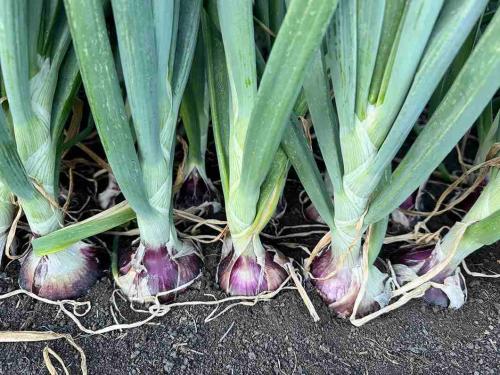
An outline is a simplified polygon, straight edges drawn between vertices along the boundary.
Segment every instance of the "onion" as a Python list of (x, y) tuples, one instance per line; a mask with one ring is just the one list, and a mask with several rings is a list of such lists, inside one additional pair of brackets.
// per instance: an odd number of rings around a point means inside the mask
[(184, 181), (178, 193), (176, 198), (177, 207), (180, 209), (186, 209), (192, 207), (197, 207), (207, 202), (219, 202), (217, 191), (210, 180), (205, 178), (198, 172), (197, 168), (193, 168)]
[(105, 259), (95, 248), (88, 244), (82, 242), (78, 242), (65, 250), (57, 253), (41, 256), (43, 257), (36, 256), (32, 250), (21, 260), (21, 266), (19, 278), (20, 287), (41, 297), (53, 300), (75, 299), (86, 293), (102, 274), (102, 265)]
[(169, 244), (155, 248), (141, 244), (137, 248), (121, 254), (119, 261), (118, 276), (116, 276), (116, 282), (122, 290), (131, 300), (146, 301), (155, 296), (159, 295), (161, 301), (165, 302), (173, 300), (175, 296), (200, 275), (202, 262), (191, 243), (183, 242), (181, 250)]
[[(439, 289), (432, 287), (426, 291), (423, 298), (427, 303), (443, 307), (460, 308), (465, 302), (465, 285), (463, 277), (460, 272), (459, 268), (448, 266), (432, 279), (431, 281), (441, 285)], [(398, 254), (394, 259), (394, 269), (398, 283), (402, 285), (413, 280), (419, 276), (423, 275), (429, 271), (439, 263), (444, 258), (439, 245), (434, 248), (413, 249), (402, 254)]]
[(232, 241), (229, 237), (224, 240), (221, 260), (218, 266), (217, 275), (218, 282), (223, 290), (232, 295), (252, 296), (267, 291), (274, 291), (283, 283), (287, 276), (285, 266), (287, 259), (275, 249), (268, 247), (264, 247), (264, 254), (258, 256), (253, 253), (251, 255), (246, 252), (240, 255), (236, 255)]
[[(354, 306), (363, 282), (363, 274), (361, 264), (361, 258), (351, 259), (345, 258), (343, 262), (333, 256), (333, 253), (329, 247), (313, 260), (311, 267), (312, 281), (322, 298), (333, 311), (340, 317), (345, 318), (350, 316), (354, 310)], [(383, 273), (375, 266), (370, 266), (368, 279), (366, 283), (366, 289), (356, 313), (357, 316), (363, 316), (375, 311), (386, 305), (389, 301), (390, 293), (390, 286), (387, 275)]]

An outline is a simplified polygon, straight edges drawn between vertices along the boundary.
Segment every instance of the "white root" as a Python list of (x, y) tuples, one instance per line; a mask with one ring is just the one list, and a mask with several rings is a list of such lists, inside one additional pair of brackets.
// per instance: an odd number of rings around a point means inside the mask
[[(48, 331), (41, 332), (37, 331), (4, 331), (0, 333), (0, 342), (8, 343), (23, 342), (32, 342), (49, 341), (61, 339), (67, 340), (80, 354), (81, 359), (80, 368), (83, 375), (87, 375), (88, 371), (87, 367), (86, 356), (83, 350), (74, 340), (72, 336), (68, 334), (64, 334)], [(68, 371), (63, 361), (60, 356), (47, 346), (43, 349), (43, 355), (46, 366), (50, 374), (58, 374), (50, 359), (51, 354), (61, 365), (67, 375)]]
[(474, 277), (491, 278), (500, 278), (500, 274), (496, 273), (487, 274), (479, 272), (470, 271), (465, 261), (466, 260), (462, 261), (462, 266), (465, 272), (469, 275)]

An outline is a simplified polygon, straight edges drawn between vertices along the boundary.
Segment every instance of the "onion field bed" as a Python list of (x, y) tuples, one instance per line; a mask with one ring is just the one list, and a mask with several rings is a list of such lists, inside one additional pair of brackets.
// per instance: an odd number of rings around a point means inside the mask
[[(452, 310), (426, 306), (422, 300), (411, 301), (406, 305), (359, 328), (352, 326), (347, 320), (336, 319), (309, 285), (308, 291), (321, 321), (314, 323), (296, 290), (282, 290), (274, 300), (261, 302), (254, 306), (236, 306), (208, 323), (204, 322), (213, 310), (211, 306), (181, 306), (138, 328), (91, 336), (80, 331), (72, 321), (54, 308), (25, 296), (14, 297), (0, 302), (0, 330), (16, 330), (51, 331), (71, 334), (86, 355), (89, 374), (324, 374), (341, 373), (364, 374), (455, 373), (478, 374), (498, 373), (500, 361), (500, 280), (467, 277), (468, 301), (460, 310)], [(61, 356), (72, 374), (80, 373), (80, 354), (65, 340), (37, 343), (0, 344), (0, 374), (47, 374), (42, 355), (44, 347), (48, 346)], [(95, 330), (114, 324), (109, 297), (113, 287), (109, 276), (102, 279), (83, 300), (91, 301), (92, 309), (81, 321), (86, 328)], [(206, 273), (190, 290), (179, 297), (179, 302), (186, 301), (211, 300), (203, 294), (211, 294), (220, 299), (225, 297), (208, 272), (215, 272), (217, 253), (213, 248), (206, 256)], [(500, 272), (500, 245), (481, 250), (467, 260), (470, 270), (478, 270)], [(145, 315), (132, 312), (126, 303), (117, 298), (116, 302), (123, 316), (116, 316), (121, 323), (130, 323), (144, 319)], [(0, 279), (0, 294), (12, 290), (17, 274), (15, 270), (9, 269)]]
[(500, 374), (500, 0), (0, 0), (0, 375), (225, 374), (229, 375), (416, 374)]

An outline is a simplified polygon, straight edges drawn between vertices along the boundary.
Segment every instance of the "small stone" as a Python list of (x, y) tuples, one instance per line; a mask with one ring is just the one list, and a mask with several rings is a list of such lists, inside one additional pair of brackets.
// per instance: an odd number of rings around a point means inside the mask
[(168, 361), (164, 364), (163, 368), (166, 373), (170, 373), (172, 370), (174, 366), (174, 363), (169, 361)]
[(249, 359), (253, 361), (256, 360), (256, 354), (253, 352), (249, 352), (248, 355)]
[(472, 343), (467, 343), (466, 345), (467, 349), (472, 349), (470, 350), (474, 349), (474, 344)]

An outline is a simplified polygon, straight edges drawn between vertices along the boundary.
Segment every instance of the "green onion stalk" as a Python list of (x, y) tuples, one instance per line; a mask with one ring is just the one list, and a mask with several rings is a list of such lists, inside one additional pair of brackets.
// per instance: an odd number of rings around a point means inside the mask
[(195, 244), (188, 239), (180, 239), (173, 223), (172, 196), (175, 136), (178, 113), (194, 55), (199, 26), (201, 1), (146, 1), (112, 0), (111, 4), (118, 42), (119, 60), (125, 81), (126, 95), (133, 123), (129, 123), (112, 50), (108, 37), (102, 0), (64, 0), (84, 86), (98, 133), (115, 177), (122, 192), (136, 216), (140, 234), (139, 246), (120, 250), (113, 266), (113, 273), (116, 283), (131, 300), (147, 302), (159, 297), (163, 300), (169, 300), (195, 280), (201, 273), (201, 257)]
[(195, 51), (191, 70), (180, 107), (180, 114), (187, 138), (187, 155), (183, 163), (180, 167), (174, 189), (177, 188), (176, 201), (178, 207), (184, 209), (210, 203), (213, 207), (213, 211), (218, 211), (220, 207), (217, 189), (207, 175), (205, 157), (207, 149), (209, 122), (209, 98), (206, 68), (205, 48), (203, 42), (203, 37), (200, 30)]
[[(256, 64), (258, 83), (262, 77), (268, 57), (285, 16), (287, 8), (287, 0), (270, 1), (260, 0), (253, 3), (255, 35), (255, 44)], [(288, 203), (283, 189), (276, 208), (270, 222), (274, 223), (281, 219), (287, 210)], [(307, 108), (304, 97), (302, 92), (294, 105), (293, 116), (296, 117), (305, 116)]]
[[(445, 73), (430, 99), (427, 108), (427, 116), (430, 117), (434, 112), (465, 64), (481, 35), (485, 27), (489, 22), (483, 13), (472, 29), (452, 62)], [(499, 113), (494, 117), (495, 110), (492, 99), (485, 108), (475, 123), (474, 128), (469, 133), (476, 131), (478, 146), (473, 161), (473, 167), (485, 162), (492, 147), (496, 142), (500, 141), (500, 132), (498, 126)], [(480, 177), (481, 168), (476, 167), (474, 172), (468, 174), (464, 182), (469, 192), (467, 196), (463, 198), (464, 189), (456, 189), (452, 197), (453, 202), (458, 198), (458, 203), (454, 206), (460, 210), (468, 211), (476, 200), (477, 200), (482, 189), (488, 180), (488, 176), (477, 183), (476, 179)], [(453, 182), (458, 179), (450, 173), (444, 162), (438, 166), (436, 171), (442, 181), (449, 183)], [(401, 223), (409, 222), (412, 226), (404, 226), (409, 229), (418, 221), (418, 217), (414, 216), (409, 217), (400, 211), (397, 210), (391, 215), (393, 220), (399, 218), (398, 222)], [(402, 207), (419, 211), (418, 202), (420, 198), (413, 193), (405, 203), (413, 201), (415, 204), (408, 207)], [(459, 149), (463, 153), (470, 143), (467, 133)], [(426, 124), (421, 125), (415, 125), (413, 129), (417, 135)], [(468, 188), (476, 182), (477, 186), (471, 193)], [(472, 147), (476, 147), (475, 143)], [(412, 199), (414, 195), (416, 199)]]
[(473, 159), (472, 167), (475, 170), (469, 171), (465, 181), (466, 183), (467, 195), (463, 197), (465, 188), (457, 191), (453, 197), (453, 200), (459, 200), (455, 207), (461, 210), (468, 211), (479, 197), (481, 192), (490, 181), (491, 175), (484, 173), (485, 167), (481, 168), (486, 162), (495, 157), (500, 141), (500, 108), (495, 108), (492, 100), (486, 107), (477, 121), (475, 126), (477, 134), (478, 147)]
[[(350, 316), (356, 309), (358, 315), (365, 315), (387, 304), (390, 296), (391, 283), (386, 272), (374, 265), (383, 242), (388, 215), (422, 184), (473, 124), (500, 85), (500, 67), (499, 48), (500, 14), (495, 15), (447, 93), (396, 169), (390, 174), (391, 162), (428, 102), (437, 85), (485, 8), (487, 1), (396, 1), (392, 2), (360, 0), (356, 2), (341, 0), (326, 37), (326, 55), (319, 49), (310, 65), (310, 72), (303, 84), (319, 146), (334, 189), (335, 211), (320, 178), (311, 179), (316, 165), (297, 151), (300, 143), (290, 138), (286, 151), (312, 201), (330, 228), (332, 242), (309, 264), (312, 281), (327, 304), (341, 317)], [(336, 111), (333, 107), (329, 94), (328, 69), (335, 97)]]
[[(429, 116), (433, 114), (437, 107), (444, 97), (470, 55), (481, 35), (484, 28), (489, 22), (483, 13), (470, 32), (450, 66), (438, 85), (430, 99), (427, 108)], [(495, 141), (497, 128), (493, 121), (493, 100), (485, 108), (475, 124), (479, 146), (474, 159), (474, 164), (479, 164), (485, 161), (488, 151)], [(456, 179), (448, 170), (443, 162), (438, 166), (437, 171), (443, 181), (450, 183)], [(416, 125), (413, 130), (418, 134), (421, 129), (424, 125)], [(476, 174), (470, 174), (467, 181), (472, 183)], [(464, 141), (463, 145), (467, 144)]]
[(466, 257), (486, 245), (492, 244), (500, 239), (500, 174), (497, 167), (490, 174), (490, 181), (481, 193), (478, 199), (463, 218), (452, 226), (450, 230), (440, 242), (432, 249), (417, 250), (406, 253), (399, 258), (399, 263), (393, 265), (399, 285), (409, 284), (415, 287), (427, 281), (433, 282), (432, 287), (425, 291), (424, 300), (432, 304), (455, 309), (460, 308), (465, 302), (467, 295), (465, 285), (465, 280), (461, 273), (459, 266)]
[[(418, 210), (421, 205), (422, 190), (426, 183), (412, 194), (397, 208), (390, 214), (391, 222), (407, 230), (411, 229), (415, 225), (419, 217), (406, 215), (403, 210)], [(323, 224), (325, 224), (325, 222), (312, 202), (309, 202), (307, 206), (303, 210), (305, 218), (311, 221)], [(327, 172), (323, 173), (323, 179), (325, 186), (333, 202), (333, 187)]]
[(307, 65), (313, 53), (319, 46), (336, 6), (336, 0), (291, 1), (258, 86), (257, 79), (256, 53), (252, 1), (244, 0), (233, 0), (207, 1), (207, 7), (202, 19), (202, 26), (206, 50), (212, 122), (229, 231), (223, 242), (221, 259), (217, 271), (218, 282), (225, 291), (234, 295), (253, 295), (278, 288), (286, 278), (286, 258), (270, 245), (261, 243), (260, 233), (272, 217), (282, 193), (289, 167), (288, 159), (279, 144), (289, 123), (294, 104), (299, 94)]
[(12, 195), (6, 186), (0, 181), (0, 265), (4, 253), (7, 240), (8, 233), (12, 224), (14, 210), (14, 206), (12, 202)]
[[(5, 0), (0, 2), (0, 59), (8, 106), (7, 114), (0, 108), (0, 179), (5, 187), (17, 197), (25, 214), (34, 237), (46, 235), (60, 228), (63, 224), (63, 212), (57, 202), (58, 193), (61, 134), (73, 99), (79, 86), (78, 70), (71, 44), (71, 39), (62, 4), (56, 1), (28, 3), (28, 1)], [(39, 257), (30, 250), (21, 260), (19, 283), (22, 288), (46, 298), (57, 300), (81, 296), (100, 276), (100, 262), (95, 249), (90, 245), (80, 241), (73, 244), (57, 254)]]
[[(481, 192), (490, 179), (490, 174), (481, 177), (482, 168), (478, 166), (494, 156), (494, 144), (500, 141), (499, 121), (500, 113), (494, 106), (494, 99), (488, 103), (474, 125), (477, 136), (478, 147), (474, 158), (472, 167), (476, 172), (469, 173), (465, 181), (468, 186), (469, 194), (463, 198), (464, 190), (459, 189), (451, 199), (456, 202), (455, 208), (466, 211), (466, 215), (480, 196)], [(428, 110), (431, 115), (435, 111), (470, 55), (482, 32), (481, 26), (484, 14), (469, 34), (432, 96), (428, 105)], [(410, 248), (400, 249), (391, 256), (391, 261), (396, 264), (395, 268), (405, 273), (408, 266), (413, 270), (418, 270), (419, 274), (424, 274), (426, 269), (430, 268), (431, 261), (427, 259), (438, 250), (430, 246), (423, 248)], [(434, 302), (445, 307), (449, 301), (443, 293), (434, 290), (427, 293), (425, 298), (432, 302), (428, 296), (436, 293), (441, 297)], [(466, 297), (459, 291), (454, 298), (450, 294), (450, 306), (461, 306)], [(442, 162), (438, 167), (438, 171), (445, 180), (452, 183), (453, 179)], [(470, 187), (477, 178), (483, 178), (474, 190), (470, 191)], [(414, 130), (419, 133), (423, 126), (415, 126)], [(463, 281), (455, 284), (464, 287)], [(400, 283), (405, 282), (404, 277), (400, 277)], [(420, 267), (425, 260), (427, 267)], [(463, 301), (457, 304), (457, 298)], [(494, 117), (495, 108), (498, 112)], [(452, 298), (456, 301), (451, 302)]]
[[(479, 119), (476, 126), (479, 145), (478, 149), (474, 158), (474, 166), (485, 162), (490, 155), (493, 147), (500, 142), (500, 108), (495, 108), (492, 100), (484, 110)], [(496, 110), (496, 116), (494, 114)]]
[(425, 292), (424, 298), (428, 303), (451, 308), (459, 308), (465, 303), (467, 295), (466, 291), (465, 280), (461, 273), (459, 266), (465, 258), (477, 250), (500, 239), (500, 207), (498, 203), (498, 198), (500, 190), (500, 182), (498, 167), (494, 166), (486, 175), (481, 175), (484, 168), (479, 168), (480, 164), (498, 157), (498, 144), (500, 137), (498, 126), (500, 111), (493, 118), (493, 100), (486, 107), (476, 123), (479, 145), (472, 168), (477, 170), (469, 175), (469, 182), (474, 183), (476, 178), (482, 178), (477, 187), (464, 198), (459, 196), (454, 198), (460, 200), (455, 207), (465, 210), (465, 216), (453, 226), (443, 239), (435, 247), (401, 249), (391, 257), (397, 280), (400, 285), (412, 282), (417, 283), (420, 277), (425, 277), (439, 269), (429, 281), (434, 282), (434, 286)]

